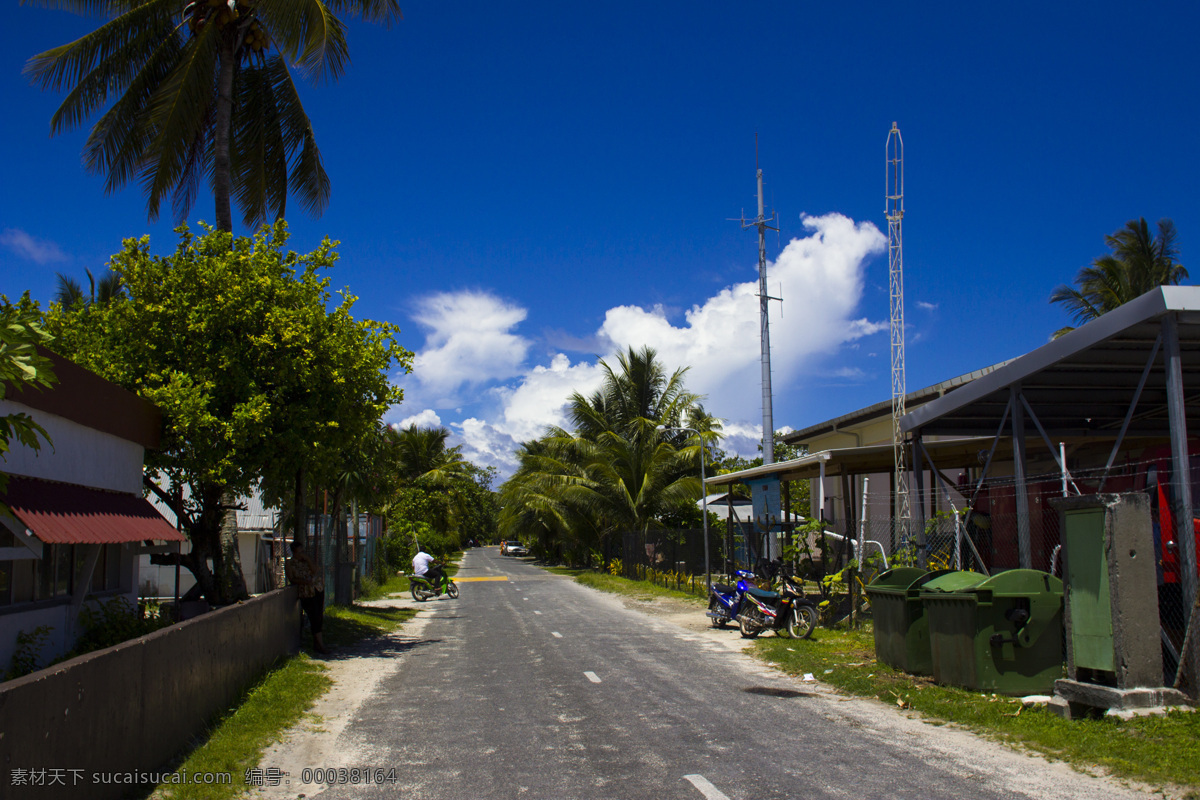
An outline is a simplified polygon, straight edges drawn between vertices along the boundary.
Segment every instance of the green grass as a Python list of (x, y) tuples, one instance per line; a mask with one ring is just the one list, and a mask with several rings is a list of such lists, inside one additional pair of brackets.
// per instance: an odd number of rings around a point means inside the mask
[[(247, 793), (246, 771), (259, 765), (263, 751), (306, 714), (315, 702), (332, 685), (325, 666), (302, 653), (285, 660), (251, 687), (238, 705), (214, 721), (202, 735), (203, 741), (188, 754), (176, 769), (176, 774), (226, 773), (232, 776), (232, 782), (224, 785), (162, 785), (150, 797), (165, 800), (231, 800)], [(342, 647), (391, 631), (417, 614), (414, 610), (357, 606), (331, 607), (326, 611), (324, 632), (327, 645)]]
[(873, 698), (919, 712), (928, 719), (953, 724), (986, 736), (1067, 762), (1081, 769), (1099, 767), (1116, 776), (1159, 786), (1176, 785), (1190, 798), (1200, 798), (1200, 713), (1188, 711), (1124, 721), (1110, 718), (1067, 721), (1042, 706), (1023, 707), (1019, 699), (978, 693), (933, 684), (931, 679), (908, 675), (875, 662), (873, 634), (869, 631), (818, 630), (811, 640), (793, 640), (771, 637), (756, 641), (756, 655), (799, 677), (809, 672), (817, 679), (850, 694)]
[(586, 570), (571, 570), (569, 574), (574, 574), (575, 581), (589, 587), (639, 600), (650, 600), (662, 598), (668, 598), (686, 601), (700, 607), (705, 605), (705, 599), (683, 591), (653, 584)]
[(232, 777), (231, 783), (218, 785), (186, 784), (162, 786), (151, 797), (177, 800), (223, 800), (237, 797), (246, 791), (245, 771), (257, 766), (265, 748), (279, 739), (282, 732), (300, 720), (312, 705), (332, 685), (323, 666), (303, 654), (286, 660), (250, 688), (239, 705), (219, 718), (207, 731), (205, 741), (188, 755), (175, 771), (178, 776), (195, 776), (202, 773), (226, 773)]

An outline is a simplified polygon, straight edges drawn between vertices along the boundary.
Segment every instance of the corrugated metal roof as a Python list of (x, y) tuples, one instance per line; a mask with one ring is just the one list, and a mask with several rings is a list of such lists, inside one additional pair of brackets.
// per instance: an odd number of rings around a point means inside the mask
[[(1170, 431), (1166, 383), (1165, 356), (1158, 342), (1162, 321), (1169, 315), (1176, 316), (1187, 416), (1193, 416), (1200, 385), (1200, 286), (1161, 286), (1008, 363), (964, 387), (908, 412), (900, 422), (904, 432), (921, 430), (924, 435), (995, 435), (1016, 387), (1036, 415), (1040, 425), (1055, 442), (1070, 436), (1114, 440), (1127, 424), (1126, 437), (1167, 437)], [(1130, 402), (1137, 395), (1136, 414), (1131, 415)]]
[(10, 475), (4, 500), (18, 519), (42, 542), (56, 544), (109, 544), (149, 540), (170, 541), (184, 541), (184, 536), (170, 525), (146, 499), (134, 495), (99, 490), (81, 486)]
[[(791, 445), (802, 444), (815, 437), (835, 432), (850, 433), (853, 426), (890, 416), (892, 407), (891, 398), (857, 410), (789, 433), (782, 437), (784, 442)], [(934, 400), (971, 383), (976, 380), (1008, 364), (1010, 360), (979, 369), (924, 388), (908, 392), (905, 396), (906, 408), (911, 409)]]

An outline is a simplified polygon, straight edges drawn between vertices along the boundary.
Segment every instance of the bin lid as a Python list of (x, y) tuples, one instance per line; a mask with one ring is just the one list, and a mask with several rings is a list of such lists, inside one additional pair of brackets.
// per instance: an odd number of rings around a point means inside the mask
[(1013, 569), (997, 573), (976, 586), (972, 587), (973, 591), (991, 591), (994, 596), (1013, 596), (1026, 597), (1047, 592), (1061, 595), (1064, 591), (1061, 579), (1042, 571), (1029, 569)]
[(949, 571), (925, 583), (921, 588), (922, 594), (933, 593), (953, 593), (965, 591), (973, 588), (978, 584), (986, 580), (987, 576), (975, 572), (963, 571)]
[(866, 587), (868, 590), (884, 588), (893, 589), (905, 589), (919, 578), (925, 575), (927, 571), (917, 567), (895, 567), (881, 573)]

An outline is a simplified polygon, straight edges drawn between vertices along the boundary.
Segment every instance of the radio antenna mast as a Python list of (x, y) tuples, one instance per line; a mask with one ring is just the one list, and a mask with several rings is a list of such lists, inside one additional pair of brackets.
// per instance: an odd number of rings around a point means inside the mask
[(759, 254), (758, 266), (759, 276), (761, 366), (763, 426), (762, 448), (764, 465), (774, 463), (774, 436), (770, 355), (769, 320), (769, 300), (776, 299), (768, 295), (766, 269), (766, 230), (778, 231), (776, 216), (774, 210), (769, 217), (765, 216), (763, 193), (763, 171), (758, 166), (758, 139), (755, 135), (757, 191), (757, 217), (748, 221), (743, 216), (740, 221), (743, 230), (754, 227), (758, 229)]
[(907, 539), (911, 532), (911, 509), (907, 478), (905, 441), (900, 422), (905, 413), (906, 394), (902, 222), (904, 213), (903, 190), (903, 142), (897, 123), (893, 122), (885, 147), (886, 171), (886, 204), (885, 211), (888, 223), (889, 249), (890, 321), (892, 394), (892, 438), (894, 458), (895, 528), (899, 535)]

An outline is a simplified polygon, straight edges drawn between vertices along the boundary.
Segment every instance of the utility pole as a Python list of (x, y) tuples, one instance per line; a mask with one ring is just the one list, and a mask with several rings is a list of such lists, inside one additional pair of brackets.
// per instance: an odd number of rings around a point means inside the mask
[(902, 219), (904, 214), (903, 191), (903, 141), (895, 121), (888, 135), (885, 148), (886, 170), (886, 212), (889, 238), (889, 266), (892, 411), (892, 438), (894, 457), (894, 482), (895, 489), (894, 530), (905, 542), (911, 534), (911, 509), (907, 476), (907, 462), (904, 437), (900, 422), (905, 413), (906, 380), (905, 371), (904, 295), (903, 280)]
[(742, 217), (741, 222), (743, 230), (753, 227), (758, 228), (759, 250), (758, 270), (759, 274), (761, 368), (763, 428), (762, 448), (764, 465), (774, 463), (774, 435), (770, 355), (769, 318), (769, 301), (776, 298), (770, 297), (767, 291), (765, 234), (767, 230), (780, 230), (771, 224), (777, 221), (774, 211), (769, 218), (765, 216), (763, 192), (763, 171), (758, 166), (757, 139), (756, 135), (757, 217), (749, 221)]

